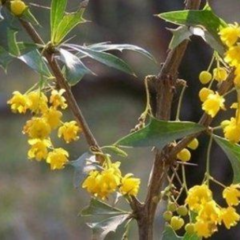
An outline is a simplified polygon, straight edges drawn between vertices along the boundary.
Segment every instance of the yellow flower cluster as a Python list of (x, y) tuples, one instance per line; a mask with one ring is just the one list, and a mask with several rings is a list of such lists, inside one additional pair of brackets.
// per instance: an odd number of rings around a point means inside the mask
[(67, 105), (66, 100), (63, 95), (65, 91), (63, 89), (59, 90), (52, 90), (49, 99), (41, 90), (33, 91), (23, 94), (17, 91), (13, 92), (13, 97), (8, 102), (11, 106), (11, 110), (15, 113), (25, 114), (29, 110), (33, 115), (31, 119), (27, 121), (23, 129), (24, 134), (28, 135), (29, 139), (28, 142), (30, 146), (30, 150), (28, 152), (28, 159), (35, 159), (38, 161), (45, 160), (50, 165), (52, 170), (57, 169), (62, 169), (68, 161), (69, 153), (62, 148), (54, 148), (50, 136), (53, 130), (58, 129), (58, 137), (62, 137), (67, 143), (79, 139), (79, 134), (81, 130), (76, 121), (62, 122), (61, 119), (63, 115), (60, 109), (66, 109)]
[(95, 170), (91, 171), (88, 176), (85, 180), (82, 185), (82, 188), (85, 188), (88, 192), (94, 196), (102, 199), (103, 200), (107, 198), (112, 193), (117, 191), (121, 193), (123, 195), (132, 196), (136, 196), (139, 190), (140, 183), (140, 179), (138, 178), (134, 178), (132, 174), (127, 174), (123, 177), (119, 168), (120, 166), (120, 162), (113, 163), (109, 162), (107, 163), (109, 164), (105, 164), (104, 163), (102, 171)]
[(240, 217), (236, 210), (233, 206), (238, 206), (240, 201), (240, 190), (239, 192), (240, 185), (236, 184), (225, 188), (222, 194), (228, 205), (226, 208), (223, 208), (217, 204), (215, 200), (213, 199), (212, 192), (207, 185), (203, 184), (204, 185), (197, 185), (193, 187), (188, 191), (188, 195), (185, 201), (191, 211), (197, 213), (195, 222), (190, 224), (194, 227), (194, 232), (200, 237), (209, 238), (212, 234), (218, 230), (218, 225), (224, 224), (227, 229), (229, 229), (237, 224), (240, 219)]
[(240, 140), (240, 113), (239, 109), (240, 103), (240, 53), (240, 26), (237, 23), (233, 24), (229, 24), (227, 27), (223, 28), (219, 31), (219, 35), (222, 41), (226, 46), (227, 49), (224, 58), (221, 62), (219, 56), (215, 56), (217, 63), (217, 67), (213, 69), (212, 73), (208, 71), (202, 71), (199, 75), (199, 79), (202, 84), (206, 84), (210, 82), (209, 87), (203, 87), (199, 93), (199, 97), (202, 103), (202, 108), (210, 117), (214, 118), (221, 109), (225, 111), (225, 100), (224, 96), (221, 96), (218, 92), (211, 89), (213, 85), (214, 80), (219, 84), (227, 79), (229, 72), (227, 65), (234, 68), (235, 77), (234, 78), (234, 87), (237, 91), (237, 102), (233, 104), (231, 108), (236, 108), (235, 116), (230, 118), (230, 120), (226, 120), (222, 121), (221, 126), (223, 131), (224, 137), (233, 143), (238, 143)]
[(238, 101), (232, 105), (233, 106), (231, 107), (236, 109), (235, 116), (230, 118), (230, 120), (226, 120), (222, 121), (221, 126), (223, 130), (224, 136), (227, 139), (231, 142), (236, 143), (240, 142), (240, 131), (239, 100), (240, 78), (240, 54), (239, 56), (240, 50), (240, 29), (239, 25), (236, 23), (234, 24), (230, 24), (226, 27), (220, 30), (219, 34), (222, 41), (225, 45), (226, 45), (227, 49), (225, 53), (224, 61), (229, 64), (229, 66), (234, 68), (235, 77), (234, 78), (234, 85), (237, 91), (238, 98), (237, 96)]

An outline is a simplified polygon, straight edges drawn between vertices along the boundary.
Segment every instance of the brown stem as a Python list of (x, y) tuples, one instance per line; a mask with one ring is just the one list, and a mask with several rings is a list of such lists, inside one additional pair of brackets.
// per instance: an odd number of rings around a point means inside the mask
[[(90, 148), (100, 151), (100, 150), (99, 146), (90, 129), (77, 103), (72, 93), (71, 89), (62, 73), (60, 68), (57, 62), (54, 57), (53, 53), (47, 52), (49, 51), (44, 51), (44, 56), (45, 56), (52, 71), (60, 88), (65, 89), (65, 95), (68, 104), (76, 119), (78, 123), (81, 127), (85, 136), (87, 142)], [(32, 39), (36, 44), (45, 45), (44, 42), (39, 35), (32, 25), (24, 20), (20, 19), (20, 21), (22, 25)]]
[[(153, 240), (153, 226), (156, 209), (159, 201), (159, 197), (162, 186), (165, 180), (166, 173), (167, 173), (171, 165), (172, 161), (169, 160), (169, 154), (172, 148), (170, 145), (161, 150), (156, 149), (155, 159), (148, 188), (148, 191), (145, 202), (141, 209), (139, 210), (137, 219), (139, 230), (139, 240)], [(177, 81), (178, 69), (183, 57), (188, 44), (188, 40), (185, 40), (177, 47), (169, 52), (165, 62), (163, 65), (161, 70), (157, 77), (157, 80), (155, 84), (157, 95), (157, 101), (156, 118), (163, 120), (169, 120), (171, 111), (172, 103), (173, 96), (175, 92), (176, 83)], [(202, 0), (190, 0), (185, 2), (186, 9), (198, 9)]]

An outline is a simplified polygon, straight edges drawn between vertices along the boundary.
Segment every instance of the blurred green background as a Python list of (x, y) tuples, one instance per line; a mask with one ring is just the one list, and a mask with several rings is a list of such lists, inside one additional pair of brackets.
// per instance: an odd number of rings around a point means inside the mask
[[(157, 74), (161, 64), (167, 53), (167, 48), (171, 35), (165, 28), (174, 26), (165, 23), (152, 15), (165, 11), (183, 9), (183, 0), (134, 0), (130, 1), (120, 0), (90, 0), (85, 17), (92, 22), (78, 26), (74, 32), (75, 37), (70, 41), (80, 44), (86, 44), (109, 41), (113, 43), (128, 43), (137, 45), (146, 49), (154, 55), (158, 63), (154, 63), (136, 53), (128, 52), (116, 53), (128, 62), (139, 77), (132, 77), (106, 67), (93, 61), (87, 60), (86, 64), (97, 73), (97, 76), (86, 76), (73, 90), (77, 100), (94, 134), (101, 145), (111, 144), (121, 137), (127, 134), (135, 125), (139, 116), (144, 108), (145, 95), (143, 83), (144, 77), (149, 74)], [(41, 163), (27, 160), (27, 138), (21, 132), (24, 124), (29, 116), (15, 115), (11, 113), (6, 103), (14, 90), (25, 91), (39, 80), (39, 76), (21, 62), (16, 60), (10, 64), (7, 74), (0, 68), (0, 239), (7, 240), (47, 240), (56, 239), (61, 240), (90, 239), (90, 231), (82, 218), (77, 215), (83, 207), (87, 205), (90, 196), (81, 189), (74, 189), (72, 182), (74, 170), (67, 166), (63, 171), (50, 171), (49, 167)], [(196, 120), (201, 116), (200, 103), (191, 100), (197, 93), (199, 85), (197, 81), (197, 73), (206, 67), (211, 56), (211, 51), (201, 40), (194, 38), (190, 45), (180, 70), (180, 77), (195, 83), (188, 89), (185, 97), (182, 118), (189, 120)], [(132, 172), (143, 180), (139, 197), (143, 200), (145, 195), (149, 173), (153, 159), (153, 154), (150, 149), (129, 149), (129, 158), (114, 157), (122, 162), (122, 169), (123, 173)], [(238, 0), (215, 0), (209, 1), (217, 13), (229, 22), (240, 21), (240, 5)], [(28, 1), (42, 27), (38, 29), (43, 38), (47, 42), (49, 38), (49, 10), (36, 5), (50, 6), (50, 1), (36, 1)], [(213, 164), (214, 174), (220, 179), (228, 181), (231, 177), (231, 170), (221, 152), (216, 149), (213, 154), (214, 158)], [(67, 146), (72, 160), (76, 159), (88, 149), (83, 136), (80, 140)], [(235, 239), (240, 234), (239, 227), (231, 231), (222, 231), (211, 239)], [(192, 173), (193, 169), (189, 169), (189, 181), (194, 184), (200, 179), (203, 169), (199, 169)], [(200, 138), (202, 148), (194, 153), (194, 161), (198, 162), (201, 158), (200, 152), (204, 149), (205, 138)], [(161, 213), (159, 209), (156, 224), (156, 233), (162, 229)], [(73, 11), (78, 7), (79, 1), (71, 0), (68, 6), (68, 11)], [(137, 239), (136, 226), (134, 226), (129, 239)], [(72, 114), (66, 111), (65, 120), (72, 118)], [(152, 89), (153, 105), (156, 98)], [(19, 39), (24, 36), (24, 32), (19, 34)], [(107, 238), (112, 239), (112, 234)]]

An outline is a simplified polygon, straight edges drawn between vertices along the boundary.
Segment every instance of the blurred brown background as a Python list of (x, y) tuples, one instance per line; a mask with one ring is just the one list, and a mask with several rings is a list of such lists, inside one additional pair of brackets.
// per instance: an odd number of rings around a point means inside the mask
[[(173, 26), (152, 15), (162, 12), (183, 9), (183, 0), (134, 0), (130, 1), (122, 0), (90, 0), (85, 17), (92, 21), (76, 28), (75, 33), (75, 38), (71, 41), (80, 44), (86, 44), (109, 41), (113, 43), (128, 43), (137, 45), (144, 48), (154, 55), (158, 63), (156, 64), (136, 53), (126, 52), (116, 54), (126, 60), (136, 73), (138, 78), (132, 77), (89, 60), (85, 63), (96, 72), (99, 76), (86, 76), (73, 90), (81, 108), (93, 132), (101, 145), (111, 144), (129, 132), (134, 126), (144, 107), (145, 96), (143, 84), (144, 77), (149, 74), (157, 74), (161, 64), (167, 53), (167, 46), (172, 34), (164, 28)], [(49, 240), (53, 239), (64, 240), (90, 239), (90, 232), (83, 219), (77, 216), (80, 210), (88, 204), (89, 196), (84, 190), (74, 188), (72, 184), (73, 169), (69, 167), (62, 171), (50, 171), (46, 164), (27, 160), (27, 138), (21, 134), (23, 124), (27, 120), (27, 116), (13, 115), (6, 104), (14, 90), (25, 91), (39, 80), (39, 76), (22, 63), (16, 60), (10, 64), (7, 75), (0, 68), (0, 240)], [(182, 119), (196, 121), (201, 117), (200, 103), (197, 98), (199, 86), (197, 79), (198, 72), (206, 68), (211, 57), (211, 51), (201, 39), (193, 38), (180, 70), (180, 77), (187, 80), (189, 84), (184, 100)], [(132, 172), (143, 180), (139, 199), (144, 199), (147, 182), (153, 157), (151, 149), (137, 149), (137, 151), (129, 150), (129, 157), (125, 159), (115, 157), (122, 162), (123, 173)], [(236, 0), (211, 0), (210, 2), (216, 13), (229, 22), (240, 22), (240, 2)], [(217, 147), (212, 153), (212, 163), (213, 175), (221, 181), (231, 182), (231, 169), (225, 157)], [(43, 27), (38, 30), (47, 43), (49, 37), (49, 10), (33, 6), (31, 8), (36, 17)], [(70, 150), (71, 160), (76, 159), (88, 149), (83, 136), (81, 140), (66, 147)], [(230, 231), (221, 230), (212, 239), (238, 239), (240, 233), (239, 226)], [(201, 168), (191, 168), (187, 170), (189, 175), (188, 179), (191, 184), (200, 183), (205, 166)], [(204, 161), (206, 138), (200, 137), (201, 146), (193, 155), (193, 161), (197, 162)], [(160, 233), (162, 226), (161, 212), (158, 212), (156, 224), (156, 232)], [(67, 9), (72, 11), (78, 6), (79, 1), (71, 0)], [(136, 226), (134, 226), (129, 239), (137, 239)], [(49, 7), (50, 1), (35, 1), (31, 2)], [(66, 113), (66, 119), (71, 119), (71, 113)], [(152, 91), (153, 105), (155, 99)], [(216, 198), (220, 197), (216, 192)], [(19, 38), (24, 35), (20, 33)], [(120, 240), (119, 236), (114, 238)], [(156, 239), (161, 238), (156, 235)], [(108, 239), (112, 238), (111, 234)]]

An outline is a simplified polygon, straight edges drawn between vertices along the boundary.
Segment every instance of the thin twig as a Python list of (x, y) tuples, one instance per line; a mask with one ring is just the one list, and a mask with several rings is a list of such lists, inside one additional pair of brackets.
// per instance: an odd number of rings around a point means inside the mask
[[(52, 53), (46, 50), (43, 54), (44, 54), (53, 73), (60, 88), (65, 89), (65, 94), (67, 102), (76, 119), (78, 123), (81, 127), (85, 136), (87, 142), (90, 148), (100, 152), (101, 152), (100, 148), (87, 123), (74, 97), (72, 93), (71, 89), (63, 75), (59, 66), (54, 57), (54, 53)], [(44, 42), (35, 29), (30, 23), (20, 18), (20, 22), (26, 31), (32, 39), (36, 44), (45, 45), (45, 43)]]

